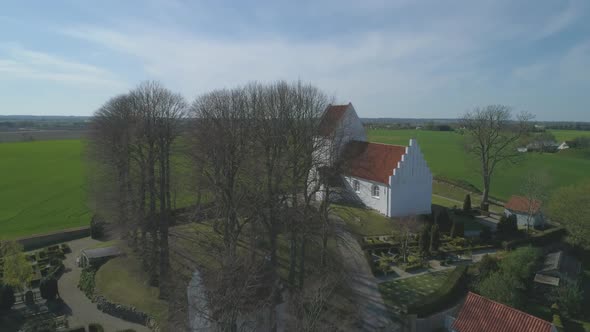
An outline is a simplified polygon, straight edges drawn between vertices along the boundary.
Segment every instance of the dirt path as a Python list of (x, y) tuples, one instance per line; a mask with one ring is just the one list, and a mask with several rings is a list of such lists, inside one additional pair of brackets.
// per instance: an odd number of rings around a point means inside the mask
[(396, 331), (400, 330), (399, 325), (393, 322), (390, 317), (391, 314), (387, 308), (378, 289), (377, 279), (373, 276), (367, 261), (359, 244), (347, 231), (343, 229), (343, 221), (335, 215), (333, 220), (337, 226), (338, 239), (337, 244), (345, 268), (349, 277), (349, 284), (356, 297), (356, 303), (358, 306), (361, 323), (360, 331)]
[(59, 280), (59, 289), (60, 295), (66, 305), (66, 315), (69, 321), (70, 327), (87, 326), (91, 323), (98, 323), (102, 325), (105, 331), (110, 332), (126, 329), (132, 329), (138, 332), (149, 332), (150, 330), (144, 326), (137, 324), (131, 323), (104, 313), (97, 309), (96, 304), (92, 303), (77, 287), (81, 271), (76, 265), (76, 258), (82, 249), (101, 243), (90, 238), (79, 239), (68, 243), (72, 249), (72, 253), (66, 255), (66, 259), (64, 260), (65, 272)]

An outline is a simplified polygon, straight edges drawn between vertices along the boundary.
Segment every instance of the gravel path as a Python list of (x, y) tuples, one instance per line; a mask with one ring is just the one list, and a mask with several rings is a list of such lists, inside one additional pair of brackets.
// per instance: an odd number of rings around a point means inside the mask
[(338, 217), (334, 215), (334, 221), (337, 226), (338, 238), (337, 245), (343, 261), (344, 266), (350, 278), (349, 284), (356, 297), (356, 303), (358, 306), (361, 322), (360, 327), (361, 331), (396, 331), (400, 330), (399, 325), (393, 322), (390, 318), (391, 313), (387, 308), (378, 289), (376, 278), (373, 276), (367, 261), (359, 244), (342, 226), (344, 222)]
[(77, 287), (81, 271), (76, 265), (76, 258), (82, 249), (93, 246), (101, 242), (88, 238), (81, 239), (69, 242), (72, 253), (66, 255), (66, 259), (64, 260), (65, 272), (59, 280), (59, 289), (60, 295), (66, 305), (66, 315), (69, 321), (70, 327), (87, 326), (91, 323), (97, 323), (101, 324), (106, 332), (113, 332), (125, 329), (132, 329), (138, 332), (149, 332), (150, 330), (144, 326), (128, 322), (104, 313), (97, 309), (96, 304), (92, 303)]

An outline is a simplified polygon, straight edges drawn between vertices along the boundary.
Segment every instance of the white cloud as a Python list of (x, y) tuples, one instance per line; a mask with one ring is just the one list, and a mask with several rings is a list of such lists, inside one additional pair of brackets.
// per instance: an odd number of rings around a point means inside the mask
[[(398, 27), (383, 27), (308, 39), (267, 31), (257, 33), (256, 29), (239, 21), (234, 28), (253, 32), (247, 37), (226, 36), (222, 38), (211, 36), (202, 31), (176, 25), (165, 26), (126, 20), (119, 24), (71, 26), (60, 31), (67, 36), (88, 42), (93, 46), (111, 51), (114, 56), (129, 56), (141, 66), (145, 73), (144, 79), (157, 79), (190, 98), (213, 89), (233, 86), (253, 80), (300, 79), (314, 83), (343, 102), (352, 101), (365, 116), (453, 116), (476, 104), (489, 102), (510, 104), (514, 99), (514, 87), (524, 90), (531, 89), (527, 84), (549, 80), (569, 81), (577, 66), (583, 63), (584, 49), (565, 56), (561, 50), (551, 57), (532, 55), (518, 66), (501, 57), (510, 57), (510, 47), (530, 45), (545, 37), (559, 33), (579, 20), (579, 3), (571, 3), (557, 14), (547, 13), (533, 20), (521, 21), (518, 10), (515, 15), (507, 2), (487, 1), (454, 6), (432, 2), (435, 8), (412, 24), (406, 22)], [(392, 5), (401, 11), (398, 18), (403, 19), (404, 7), (415, 6), (412, 2), (401, 1), (396, 3), (379, 1), (363, 5), (358, 11), (375, 13)], [(328, 5), (314, 3), (302, 10), (323, 13), (318, 8)], [(259, 16), (277, 18), (277, 13), (270, 9), (259, 12)], [(493, 66), (499, 63), (505, 67), (506, 75)], [(177, 2), (173, 8), (183, 8), (183, 4)], [(208, 15), (205, 11), (196, 15)]]
[(580, 18), (582, 14), (585, 9), (585, 4), (578, 1), (573, 1), (569, 0), (566, 5), (560, 12), (546, 20), (536, 36), (535, 35), (535, 39), (540, 39), (548, 37), (553, 35), (565, 29), (570, 26)]
[(120, 81), (109, 71), (95, 66), (70, 60), (54, 55), (42, 52), (27, 49), (15, 44), (2, 44), (0, 47), (0, 72), (4, 78), (8, 77), (51, 81), (64, 83), (96, 85), (101, 86), (120, 87), (125, 85)]

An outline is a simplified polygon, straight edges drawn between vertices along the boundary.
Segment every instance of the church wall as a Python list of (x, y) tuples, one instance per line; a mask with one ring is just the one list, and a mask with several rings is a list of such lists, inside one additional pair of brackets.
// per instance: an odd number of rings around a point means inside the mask
[[(351, 176), (345, 176), (346, 189), (351, 193), (355, 193), (358, 198), (368, 207), (374, 209), (383, 214), (386, 215), (388, 210), (388, 199), (389, 195), (388, 186), (381, 183), (360, 178)], [(379, 198), (372, 195), (372, 190), (373, 186), (379, 186)], [(354, 190), (354, 184), (353, 184), (355, 180), (358, 181), (360, 189), (357, 193)]]
[(432, 190), (432, 175), (425, 160), (416, 140), (412, 139), (409, 146), (406, 149), (406, 153), (398, 164), (398, 167), (393, 171), (393, 175), (389, 177), (391, 190), (390, 197), (390, 209), (388, 215), (392, 217), (408, 216), (412, 215), (427, 214), (431, 214)]

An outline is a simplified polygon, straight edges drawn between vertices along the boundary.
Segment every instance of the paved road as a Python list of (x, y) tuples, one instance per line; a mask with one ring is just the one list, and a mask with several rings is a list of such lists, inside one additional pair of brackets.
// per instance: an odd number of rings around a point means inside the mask
[(100, 242), (89, 238), (76, 240), (68, 243), (72, 249), (72, 253), (66, 255), (64, 262), (66, 272), (59, 278), (59, 289), (60, 295), (66, 305), (66, 315), (69, 321), (70, 327), (87, 326), (91, 323), (97, 323), (101, 324), (106, 332), (112, 332), (125, 329), (132, 329), (138, 332), (149, 332), (150, 330), (144, 326), (128, 322), (106, 314), (97, 309), (95, 304), (90, 301), (77, 287), (81, 271), (76, 265), (75, 260), (81, 250), (88, 247), (98, 244)]
[(359, 311), (359, 317), (361, 321), (361, 331), (397, 331), (401, 328), (389, 318), (391, 314), (387, 308), (378, 289), (377, 282), (371, 271), (360, 246), (354, 238), (342, 227), (343, 221), (335, 215), (332, 220), (337, 225), (338, 239), (337, 243), (338, 249), (342, 257), (343, 263), (349, 277), (349, 284), (355, 295)]

